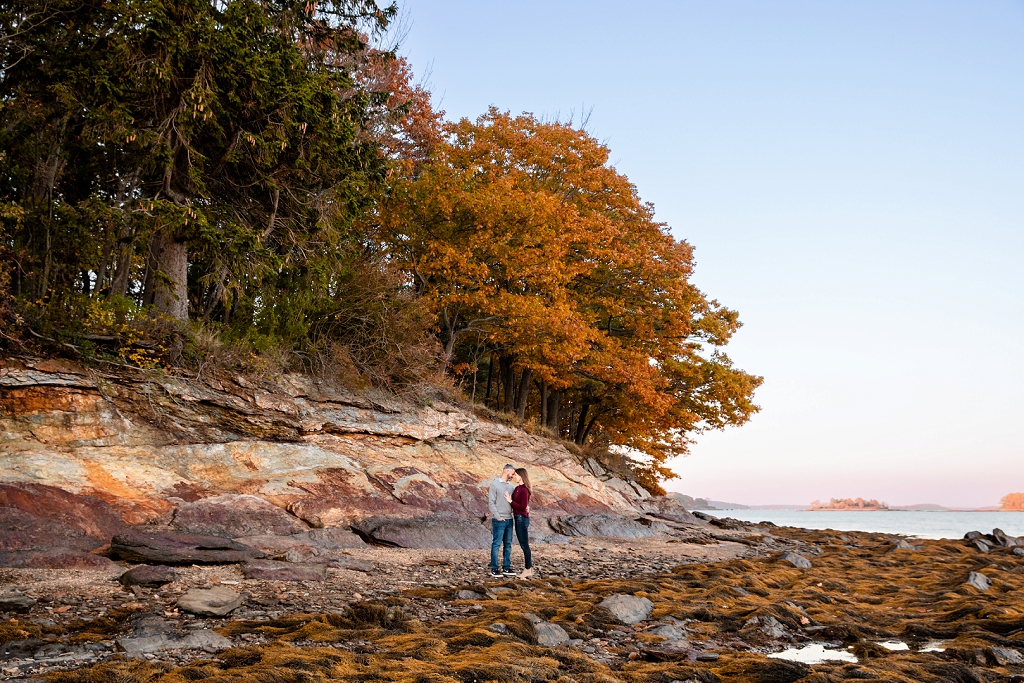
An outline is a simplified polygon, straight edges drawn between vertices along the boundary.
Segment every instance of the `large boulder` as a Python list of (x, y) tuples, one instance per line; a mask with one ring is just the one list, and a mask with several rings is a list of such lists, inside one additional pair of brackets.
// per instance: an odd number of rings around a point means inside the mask
[(414, 518), (374, 517), (353, 524), (352, 528), (373, 543), (405, 548), (480, 549), (489, 548), (491, 541), (490, 529), (478, 520), (450, 514), (438, 514)]
[(110, 551), (113, 555), (132, 562), (178, 565), (203, 564), (222, 564), (237, 563), (265, 557), (262, 552), (228, 538), (168, 532), (146, 533), (130, 532), (112, 538)]
[(548, 520), (549, 526), (558, 533), (567, 536), (601, 536), (631, 538), (651, 537), (660, 535), (659, 530), (635, 520), (615, 514), (606, 514), (582, 515), (569, 515), (553, 517)]
[(234, 540), (264, 552), (270, 558), (281, 559), (290, 554), (297, 554), (310, 557), (339, 550), (363, 547), (367, 544), (356, 534), (347, 528), (331, 527), (320, 529), (313, 529), (300, 533), (282, 536), (267, 534), (237, 537)]
[(307, 525), (291, 514), (259, 497), (252, 495), (223, 494), (180, 504), (175, 513), (172, 524), (176, 529), (184, 533), (229, 537), (237, 537), (261, 534), (278, 535), (289, 535), (299, 533), (308, 529)]

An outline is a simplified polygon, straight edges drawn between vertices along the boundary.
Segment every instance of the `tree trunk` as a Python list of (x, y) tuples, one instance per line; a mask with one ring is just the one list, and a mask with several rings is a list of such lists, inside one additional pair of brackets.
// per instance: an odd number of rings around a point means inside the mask
[(586, 425), (586, 420), (591, 404), (583, 403), (580, 408), (579, 416), (576, 421), (575, 429), (575, 433), (573, 436), (573, 441), (582, 445), (583, 441), (583, 436)]
[(185, 243), (166, 234), (158, 233), (150, 240), (149, 251), (151, 276), (147, 284), (151, 289), (144, 298), (151, 300), (154, 307), (157, 311), (172, 318), (183, 321), (188, 319), (187, 275), (187, 247)]
[(222, 264), (218, 269), (215, 281), (210, 287), (203, 317), (204, 320), (209, 320), (214, 312), (218, 304), (223, 303), (223, 298), (226, 291), (226, 283), (228, 275), (228, 268)]
[(548, 396), (547, 419), (547, 426), (558, 435), (560, 432), (560, 406), (562, 391), (560, 390), (550, 391)]
[(45, 299), (48, 287), (48, 281), (51, 267), (52, 253), (51, 235), (49, 225), (48, 225), (45, 232), (45, 249), (43, 270), (41, 278), (39, 282), (37, 295), (39, 299)]
[(532, 371), (530, 368), (524, 368), (520, 380), (516, 398), (516, 415), (522, 421), (525, 417), (525, 413), (529, 391), (531, 385)]
[(600, 414), (600, 411), (595, 411), (594, 415), (590, 419), (585, 428), (578, 443), (581, 445), (583, 445), (591, 432)]
[(541, 381), (540, 384), (541, 393), (540, 406), (540, 424), (546, 427), (548, 422), (547, 419), (547, 415), (548, 389), (545, 381)]
[[(132, 258), (134, 254), (134, 240), (122, 242), (116, 250), (116, 262), (108, 297), (112, 298), (126, 295), (132, 268)], [(148, 282), (149, 278), (147, 269), (146, 281)], [(144, 300), (144, 305), (148, 305), (152, 301), (146, 302)], [(149, 265), (149, 259), (147, 259), (147, 268)]]
[(491, 387), (493, 370), (494, 362), (494, 354), (492, 353), (489, 359), (486, 388), (484, 400), (484, 406), (487, 407), (489, 403), (489, 398)]
[(508, 413), (513, 413), (515, 409), (515, 375), (511, 357), (507, 356), (501, 356), (500, 361), (501, 378), (503, 385), (503, 393), (502, 410)]

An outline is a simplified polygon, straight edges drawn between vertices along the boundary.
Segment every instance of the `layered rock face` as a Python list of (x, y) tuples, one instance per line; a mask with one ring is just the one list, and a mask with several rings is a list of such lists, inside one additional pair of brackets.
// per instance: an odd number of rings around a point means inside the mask
[[(590, 459), (584, 465), (560, 443), (482, 419), (451, 404), (419, 405), (384, 395), (356, 394), (300, 374), (260, 379), (220, 376), (191, 380), (152, 373), (102, 372), (58, 360), (0, 360), (0, 552), (23, 552), (57, 546), (85, 553), (110, 540), (126, 525), (154, 525), (162, 531), (232, 538), (272, 535), (294, 537), (325, 526), (352, 529), (370, 541), (458, 547), (490, 535), (465, 528), (485, 519), (487, 486), (506, 462), (529, 468), (534, 486), (531, 515), (544, 522), (531, 527), (536, 536), (592, 533), (579, 515), (606, 515), (633, 521), (652, 512), (675, 522), (692, 520), (676, 503), (651, 497), (636, 484), (614, 477)], [(651, 524), (606, 522), (604, 527), (650, 534)], [(410, 541), (419, 523), (430, 538)], [(446, 525), (453, 515), (466, 521)], [(373, 538), (376, 529), (388, 538)]]

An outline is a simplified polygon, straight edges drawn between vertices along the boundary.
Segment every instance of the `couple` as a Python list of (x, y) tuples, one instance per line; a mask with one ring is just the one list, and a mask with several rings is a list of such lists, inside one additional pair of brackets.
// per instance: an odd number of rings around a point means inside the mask
[[(526, 468), (516, 468), (510, 464), (506, 464), (503, 469), (500, 478), (491, 483), (488, 494), (488, 506), (492, 521), (492, 540), (490, 564), (491, 577), (516, 576), (511, 567), (511, 544), (513, 527), (524, 556), (524, 570), (520, 576), (524, 578), (531, 578), (533, 574), (531, 553), (528, 534), (529, 526), (529, 502), (532, 489)], [(498, 546), (503, 546), (503, 560), (500, 572), (498, 563)]]

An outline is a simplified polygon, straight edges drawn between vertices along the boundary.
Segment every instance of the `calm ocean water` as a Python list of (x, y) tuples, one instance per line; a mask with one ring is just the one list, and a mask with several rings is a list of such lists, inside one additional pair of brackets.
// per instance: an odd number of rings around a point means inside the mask
[(911, 511), (864, 511), (858, 512), (836, 511), (780, 510), (713, 510), (706, 513), (719, 517), (729, 517), (750, 522), (769, 521), (778, 525), (814, 529), (830, 529), (840, 531), (882, 532), (924, 538), (961, 538), (969, 531), (976, 530), (988, 533), (998, 527), (1009, 535), (1024, 536), (1024, 512), (933, 512)]

